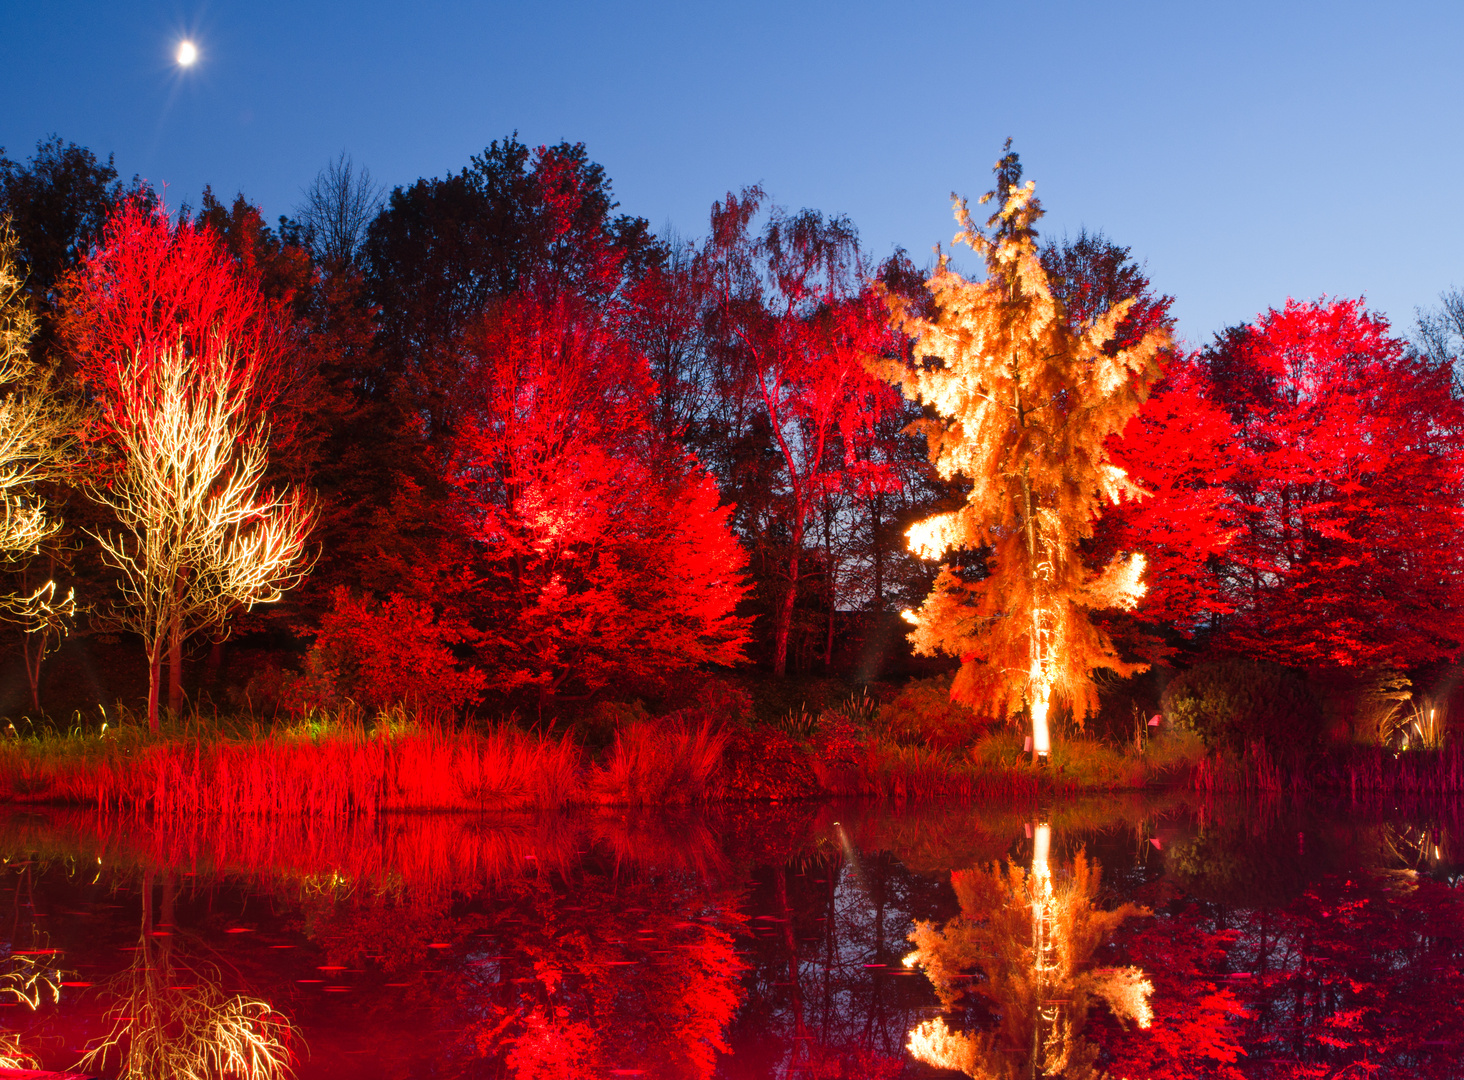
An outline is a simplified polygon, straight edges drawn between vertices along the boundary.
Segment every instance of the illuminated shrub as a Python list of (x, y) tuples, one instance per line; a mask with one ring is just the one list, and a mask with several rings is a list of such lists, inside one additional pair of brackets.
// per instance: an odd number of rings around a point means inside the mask
[(951, 676), (937, 676), (930, 678), (910, 681), (891, 702), (881, 708), (876, 717), (876, 727), (886, 739), (902, 745), (928, 745), (938, 747), (949, 747), (967, 744), (983, 735), (989, 725), (967, 705), (951, 700)]
[(1168, 686), (1162, 698), (1164, 717), (1178, 728), (1196, 731), (1209, 747), (1240, 749), (1257, 741), (1278, 752), (1309, 749), (1316, 745), (1322, 729), (1322, 709), (1304, 681), (1294, 671), (1273, 663), (1232, 658), (1200, 664), (1178, 675)]
[(427, 711), (456, 712), (476, 701), (485, 681), (480, 671), (460, 667), (452, 648), (466, 639), (464, 627), (439, 619), (429, 604), (395, 594), (381, 604), (341, 587), (332, 594), (332, 608), (323, 615), (315, 640), (306, 654), (303, 673), (286, 679), (282, 703), (288, 711), (298, 714), (315, 709), (336, 709), (349, 700), (374, 710), (405, 704)]

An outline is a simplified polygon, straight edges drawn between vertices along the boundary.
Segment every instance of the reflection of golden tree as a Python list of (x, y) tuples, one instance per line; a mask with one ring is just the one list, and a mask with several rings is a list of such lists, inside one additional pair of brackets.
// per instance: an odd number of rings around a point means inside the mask
[[(946, 1010), (954, 1008), (969, 990), (987, 999), (1001, 1015), (997, 1030), (970, 1034), (951, 1030), (941, 1018), (921, 1023), (910, 1033), (909, 1049), (919, 1060), (982, 1078), (1014, 1078), (1020, 1075), (1062, 1077), (1073, 1080), (1095, 1076), (1097, 1049), (1080, 1036), (1094, 998), (1102, 999), (1117, 1018), (1147, 1027), (1153, 1018), (1147, 1001), (1153, 987), (1138, 968), (1089, 969), (1093, 952), (1125, 919), (1143, 911), (1130, 903), (1108, 912), (1094, 906), (1102, 877), (1097, 863), (1079, 852), (1062, 881), (1054, 882), (1047, 859), (1048, 828), (1040, 826), (1031, 873), (1010, 862), (951, 874), (962, 912), (939, 930), (931, 922), (918, 922), (909, 939), (917, 946), (904, 963), (924, 969)], [(968, 984), (965, 978), (978, 968), (986, 977)]]
[[(294, 1027), (265, 1001), (226, 993), (220, 988), (221, 974), (213, 964), (187, 960), (174, 948), (172, 936), (154, 933), (152, 914), (152, 874), (144, 878), (142, 932), (133, 963), (114, 983), (116, 1000), (108, 1012), (112, 1028), (79, 1062), (79, 1069), (103, 1069), (116, 1059), (123, 1080), (279, 1080), (292, 1077), (290, 1044), (295, 1036)], [(164, 922), (170, 922), (171, 881), (164, 880)]]

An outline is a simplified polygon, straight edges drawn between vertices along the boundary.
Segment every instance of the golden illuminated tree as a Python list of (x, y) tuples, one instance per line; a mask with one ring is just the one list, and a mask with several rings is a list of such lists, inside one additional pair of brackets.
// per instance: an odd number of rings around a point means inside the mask
[[(62, 522), (50, 515), (43, 499), (37, 493), (38, 484), (57, 475), (72, 444), (75, 416), (52, 392), (47, 376), (30, 357), (28, 347), (36, 329), (36, 320), (23, 301), (22, 282), (16, 269), (17, 241), (7, 219), (0, 219), (0, 559), (21, 564), (39, 552), (40, 545), (59, 530)], [(24, 589), (18, 594), (0, 595), (0, 616), (16, 620), (32, 631), (54, 631), (75, 609), (70, 594), (58, 598), (55, 582), (49, 580), (35, 589)]]
[(966, 244), (986, 261), (986, 279), (972, 282), (951, 269), (945, 255), (927, 283), (936, 313), (928, 320), (894, 297), (895, 320), (914, 338), (914, 365), (884, 364), (882, 371), (937, 415), (919, 425), (927, 436), (931, 461), (941, 476), (970, 484), (964, 506), (916, 524), (907, 533), (912, 549), (928, 559), (962, 548), (980, 553), (980, 566), (945, 566), (919, 612), (907, 614), (917, 627), (911, 637), (920, 654), (947, 653), (963, 660), (951, 695), (992, 716), (1031, 710), (1035, 756), (1048, 753), (1047, 716), (1053, 701), (1068, 707), (1078, 724), (1097, 707), (1091, 671), (1104, 667), (1126, 675), (1142, 669), (1119, 658), (1108, 635), (1089, 618), (1093, 609), (1132, 607), (1142, 593), (1143, 556), (1122, 555), (1098, 570), (1085, 563), (1081, 550), (1102, 510), (1102, 499), (1142, 493), (1110, 459), (1104, 443), (1134, 416), (1158, 375), (1168, 332), (1156, 327), (1129, 348), (1118, 348), (1113, 337), (1133, 301), (1118, 303), (1086, 325), (1072, 330), (1039, 259), (1034, 225), (1042, 213), (1030, 182), (1020, 187), (1021, 165), (1009, 149), (996, 166), (997, 189), (981, 199), (1002, 201), (983, 231), (972, 223), (965, 200), (956, 200), (957, 242)]
[(180, 710), (183, 643), (199, 630), (224, 631), (231, 611), (277, 600), (308, 568), (304, 545), (315, 514), (303, 491), (273, 491), (264, 485), (269, 446), (268, 406), (274, 397), (280, 339), (258, 294), (231, 272), (211, 233), (183, 224), (174, 227), (161, 212), (131, 204), (109, 221), (101, 249), (86, 261), (70, 316), (73, 347), (101, 410), (100, 439), (110, 456), (91, 486), (94, 499), (111, 510), (119, 528), (95, 533), (105, 559), (119, 571), (122, 602), (112, 609), (115, 622), (142, 635), (149, 663), (148, 724), (157, 728), (162, 659), (169, 658), (169, 708)]

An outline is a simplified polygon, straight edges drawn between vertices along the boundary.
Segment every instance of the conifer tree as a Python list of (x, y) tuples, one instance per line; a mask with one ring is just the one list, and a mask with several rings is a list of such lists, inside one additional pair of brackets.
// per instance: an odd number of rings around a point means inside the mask
[(1126, 299), (1077, 328), (1071, 326), (1040, 262), (1035, 225), (1042, 212), (1031, 183), (1020, 185), (1021, 167), (1009, 144), (996, 166), (997, 188), (982, 199), (1001, 202), (983, 230), (973, 224), (965, 200), (955, 200), (960, 242), (986, 260), (986, 280), (970, 281), (951, 269), (946, 255), (928, 281), (935, 314), (925, 319), (894, 298), (895, 318), (914, 339), (914, 365), (885, 365), (884, 372), (936, 415), (922, 422), (934, 468), (946, 479), (957, 478), (971, 485), (964, 506), (918, 523), (906, 533), (913, 550), (931, 559), (960, 548), (979, 552), (985, 563), (974, 568), (946, 565), (919, 611), (906, 616), (916, 624), (911, 638), (920, 654), (948, 653), (963, 660), (951, 695), (988, 715), (1032, 714), (1034, 759), (1048, 751), (1047, 717), (1052, 704), (1068, 707), (1078, 724), (1097, 707), (1092, 671), (1105, 667), (1125, 676), (1143, 668), (1120, 659), (1108, 635), (1090, 619), (1091, 610), (1132, 606), (1143, 593), (1141, 554), (1118, 555), (1101, 569), (1087, 565), (1082, 550), (1107, 499), (1140, 492), (1108, 455), (1104, 442), (1136, 413), (1157, 376), (1169, 334), (1156, 326), (1127, 348), (1109, 345), (1134, 302)]

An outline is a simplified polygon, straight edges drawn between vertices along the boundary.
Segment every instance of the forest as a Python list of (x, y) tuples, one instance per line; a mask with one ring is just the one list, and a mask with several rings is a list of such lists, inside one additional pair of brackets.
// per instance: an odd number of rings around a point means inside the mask
[(922, 264), (902, 250), (876, 259), (845, 216), (782, 206), (755, 184), (713, 203), (703, 236), (660, 235), (618, 207), (609, 178), (581, 143), (529, 148), (511, 134), (454, 172), (383, 192), (345, 155), (324, 167), (293, 213), (271, 226), (244, 193), (177, 207), (90, 150), (52, 136), (23, 161), (0, 154), (0, 484), (5, 502), (1, 714), (34, 728), (243, 715), (267, 724), (396, 709), (448, 725), (514, 718), (522, 728), (598, 739), (690, 712), (759, 718), (788, 741), (820, 739), (824, 788), (849, 723), (905, 747), (966, 748), (984, 731), (1046, 729), (1141, 749), (1158, 722), (1243, 754), (1443, 745), (1464, 629), (1464, 392), (1457, 367), (1464, 297), (1449, 292), (1403, 330), (1356, 298), (1291, 298), (1194, 348), (1176, 339), (1170, 298), (1127, 247), (1098, 231), (1051, 237), (1011, 144), (997, 164), (986, 224), (958, 199), (956, 240)]

